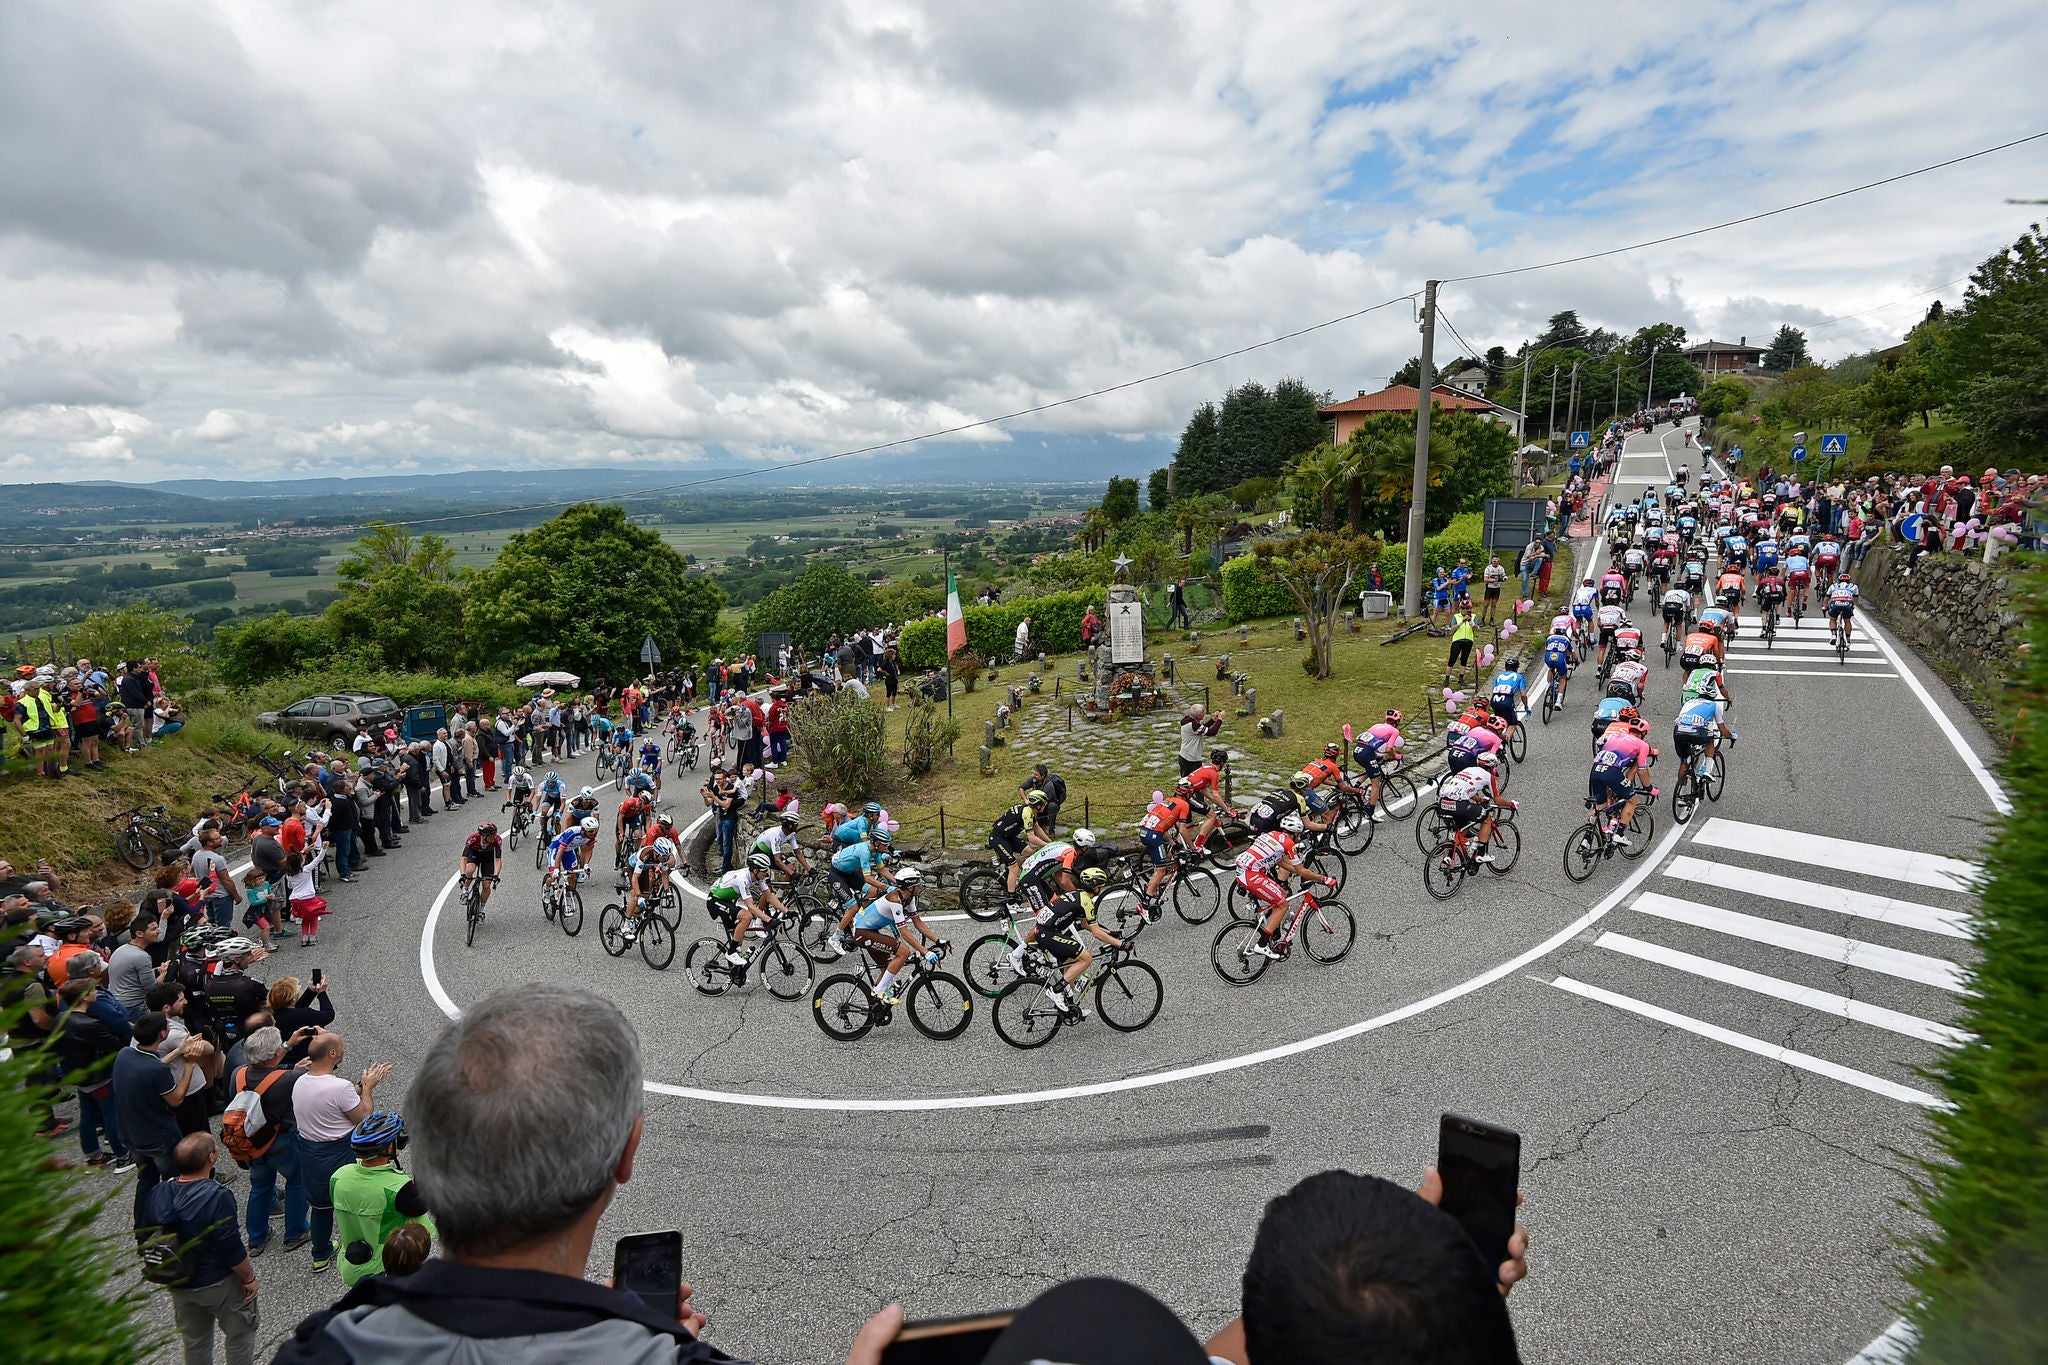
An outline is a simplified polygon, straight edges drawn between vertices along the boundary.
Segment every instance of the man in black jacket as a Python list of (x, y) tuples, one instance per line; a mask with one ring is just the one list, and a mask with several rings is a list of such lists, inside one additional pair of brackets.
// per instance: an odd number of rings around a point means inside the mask
[(116, 689), (122, 704), (127, 711), (130, 724), (130, 738), (127, 752), (136, 753), (140, 745), (149, 739), (153, 722), (154, 689), (139, 660), (131, 660), (126, 663), (116, 684)]

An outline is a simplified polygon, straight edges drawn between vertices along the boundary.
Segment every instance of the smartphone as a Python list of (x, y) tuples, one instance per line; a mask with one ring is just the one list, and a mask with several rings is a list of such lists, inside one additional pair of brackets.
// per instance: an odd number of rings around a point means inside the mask
[(315, 967), (310, 974), (310, 986), (313, 991), (318, 991), (323, 988), (324, 976), (322, 969)]
[(1014, 1311), (999, 1312), (905, 1323), (895, 1339), (884, 1348), (881, 1358), (883, 1365), (978, 1365), (1015, 1317)]
[(1447, 1112), (1441, 1116), (1437, 1165), (1443, 1184), (1442, 1208), (1460, 1223), (1491, 1269), (1508, 1260), (1508, 1243), (1514, 1231), (1521, 1139), (1514, 1130)]
[(653, 1310), (670, 1315), (675, 1314), (681, 1282), (682, 1234), (676, 1230), (624, 1236), (616, 1242), (614, 1260), (614, 1286), (619, 1290), (632, 1294)]

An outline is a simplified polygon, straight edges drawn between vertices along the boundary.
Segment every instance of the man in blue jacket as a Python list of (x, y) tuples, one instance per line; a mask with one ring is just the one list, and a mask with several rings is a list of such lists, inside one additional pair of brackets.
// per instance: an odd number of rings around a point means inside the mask
[(239, 1230), (237, 1208), (233, 1195), (212, 1177), (218, 1149), (209, 1133), (188, 1134), (175, 1147), (176, 1177), (153, 1188), (145, 1204), (146, 1224), (170, 1229), (186, 1249), (190, 1274), (169, 1290), (187, 1361), (212, 1359), (212, 1335), (217, 1325), (224, 1336), (226, 1365), (251, 1365), (259, 1322), (257, 1302), (258, 1282)]

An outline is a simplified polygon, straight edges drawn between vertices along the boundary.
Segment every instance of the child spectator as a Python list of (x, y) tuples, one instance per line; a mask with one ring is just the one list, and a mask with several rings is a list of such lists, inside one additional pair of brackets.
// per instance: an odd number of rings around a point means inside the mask
[(274, 904), (268, 884), (262, 872), (252, 867), (243, 881), (247, 903), (243, 918), (244, 927), (258, 930), (260, 944), (266, 951), (275, 949), (270, 937), (273, 929), (279, 927), (278, 907)]
[(392, 1230), (385, 1241), (382, 1257), (383, 1274), (390, 1278), (401, 1278), (415, 1273), (431, 1255), (433, 1243), (432, 1235), (423, 1223), (406, 1223)]
[(316, 946), (318, 920), (328, 912), (328, 902), (317, 893), (311, 867), (299, 853), (287, 854), (285, 868), (290, 910), (300, 923), (301, 947)]

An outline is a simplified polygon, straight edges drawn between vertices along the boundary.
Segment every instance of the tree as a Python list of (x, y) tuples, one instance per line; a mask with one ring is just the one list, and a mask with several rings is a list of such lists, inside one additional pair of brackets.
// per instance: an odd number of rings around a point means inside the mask
[(1203, 491), (1228, 486), (1222, 475), (1222, 451), (1218, 410), (1214, 403), (1204, 403), (1194, 411), (1185, 427), (1174, 459), (1171, 476), (1173, 486), (1183, 493)]
[(1811, 364), (1804, 332), (1788, 323), (1779, 328), (1763, 358), (1763, 366), (1772, 372), (1782, 373)]
[(297, 617), (280, 610), (268, 616), (218, 628), (213, 644), (222, 678), (231, 685), (248, 686), (321, 666), (336, 653), (336, 643), (323, 619)]
[(1702, 419), (1710, 424), (1717, 422), (1724, 416), (1740, 411), (1747, 403), (1750, 392), (1749, 387), (1732, 378), (1718, 378), (1707, 384), (1699, 394)]
[(1983, 444), (2035, 454), (2048, 446), (2048, 241), (2036, 223), (2008, 249), (1989, 258), (1974, 272), (1962, 306), (1949, 312), (1944, 323), (1952, 390), (1943, 406)]
[(1304, 453), (1296, 459), (1290, 473), (1290, 484), (1298, 496), (1311, 502), (1317, 510), (1316, 526), (1328, 532), (1335, 528), (1337, 499), (1349, 475), (1349, 463), (1343, 451), (1327, 442)]
[(1507, 496), (1514, 491), (1514, 455), (1516, 441), (1510, 428), (1466, 410), (1456, 409), (1447, 412), (1439, 408), (1432, 417), (1431, 464), (1442, 463), (1441, 495), (1432, 495), (1426, 508), (1425, 529), (1430, 533), (1442, 530), (1458, 513), (1483, 510), (1487, 498)]
[(1502, 382), (1507, 370), (1507, 353), (1504, 346), (1496, 345), (1488, 348), (1485, 354), (1484, 361), (1489, 388)]
[(117, 664), (131, 658), (157, 657), (161, 666), (160, 675), (167, 686), (182, 687), (197, 681), (204, 667), (198, 651), (190, 644), (191, 618), (143, 602), (87, 615), (64, 631), (74, 656), (88, 658), (111, 673)]
[(1149, 509), (1154, 512), (1163, 511), (1172, 500), (1173, 467), (1168, 466), (1153, 470), (1147, 480), (1147, 498)]
[(345, 589), (367, 582), (385, 569), (408, 568), (427, 581), (447, 583), (455, 581), (454, 548), (440, 536), (430, 533), (415, 537), (409, 530), (380, 521), (371, 521), (365, 527), (365, 533), (336, 565), (336, 578)]
[(1420, 368), (1421, 363), (1419, 355), (1412, 357), (1389, 376), (1389, 386), (1405, 385), (1419, 388), (1421, 379)]
[(1381, 413), (1369, 418), (1355, 428), (1347, 443), (1346, 527), (1353, 536), (1366, 532), (1369, 518), (1385, 519), (1388, 509), (1403, 502), (1412, 474), (1413, 452), (1413, 425), (1403, 414)]
[(338, 647), (361, 647), (388, 667), (406, 671), (433, 671), (452, 662), (464, 637), (462, 591), (456, 584), (453, 547), (433, 533), (416, 536), (404, 528), (373, 521), (335, 570), (341, 596), (325, 609), (328, 628)]
[(1267, 476), (1260, 476), (1240, 481), (1230, 492), (1230, 501), (1240, 510), (1249, 512), (1257, 509), (1261, 503), (1276, 496), (1280, 488), (1280, 480)]
[(669, 663), (708, 647), (725, 594), (709, 578), (688, 573), (681, 556), (655, 532), (632, 524), (620, 506), (580, 503), (534, 529), (512, 536), (489, 569), (468, 578), (464, 599), (470, 655), (478, 665), (523, 672), (542, 667), (564, 668), (586, 677), (622, 678), (638, 672), (641, 641), (651, 634)]
[(1139, 484), (1135, 478), (1111, 477), (1101, 506), (1106, 517), (1112, 524), (1121, 524), (1139, 515)]
[(1565, 309), (1552, 315), (1544, 331), (1535, 341), (1534, 348), (1538, 349), (1569, 346), (1584, 340), (1589, 335), (1575, 310)]
[(1368, 565), (1377, 561), (1384, 546), (1374, 538), (1317, 530), (1282, 541), (1260, 541), (1253, 552), (1262, 570), (1287, 589), (1301, 613), (1310, 648), (1302, 661), (1304, 669), (1316, 680), (1331, 677), (1337, 618), (1351, 597), (1350, 586)]
[(826, 645), (830, 637), (882, 624), (883, 611), (868, 585), (835, 563), (813, 559), (800, 578), (768, 595), (747, 614), (747, 632), (751, 638), (765, 632), (784, 632), (801, 648), (813, 652)]

